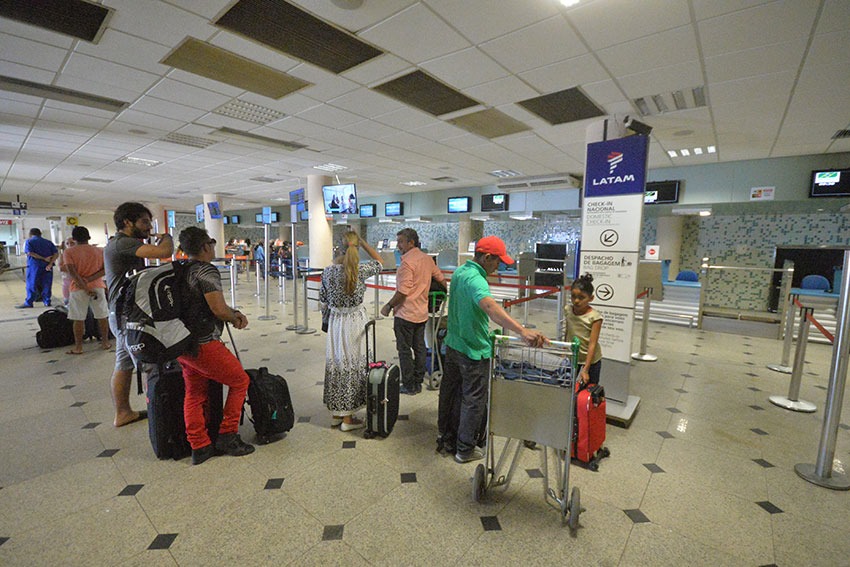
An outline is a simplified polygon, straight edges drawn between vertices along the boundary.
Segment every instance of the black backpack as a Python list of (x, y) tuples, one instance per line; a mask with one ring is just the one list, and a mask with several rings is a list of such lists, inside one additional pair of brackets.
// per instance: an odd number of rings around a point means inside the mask
[(292, 429), (295, 420), (294, 411), (288, 387), (286, 380), (280, 376), (271, 374), (265, 366), (257, 369), (246, 369), (245, 372), (249, 375), (250, 381), (247, 396), (247, 402), (251, 411), (251, 418), (259, 444), (267, 444), (277, 439), (275, 437)]
[(53, 348), (67, 346), (74, 344), (75, 342), (73, 330), (73, 323), (67, 318), (67, 310), (55, 308), (49, 309), (38, 316), (38, 322), (40, 329), (36, 334), (36, 340), (39, 347), (44, 348)]
[(119, 325), (125, 332), (127, 348), (133, 358), (140, 362), (160, 364), (173, 360), (184, 353), (196, 351), (197, 346), (195, 340), (183, 320), (187, 306), (188, 283), (187, 279), (189, 263), (174, 261), (132, 273), (120, 286), (115, 310), (119, 315)]

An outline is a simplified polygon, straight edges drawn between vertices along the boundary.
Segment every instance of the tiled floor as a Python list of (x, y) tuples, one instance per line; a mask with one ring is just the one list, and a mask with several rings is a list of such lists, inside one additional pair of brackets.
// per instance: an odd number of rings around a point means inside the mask
[[(364, 440), (361, 431), (348, 433), (333, 429), (321, 402), (325, 335), (299, 335), (283, 329), (292, 322), (291, 307), (274, 321), (257, 321), (262, 312), (249, 291), (239, 298), (253, 322), (237, 336), (247, 366), (266, 365), (288, 379), (299, 421), (286, 438), (242, 458), (217, 457), (200, 466), (154, 459), (144, 422), (114, 429), (108, 386), (113, 357), (89, 343), (83, 356), (66, 356), (63, 348), (45, 352), (35, 346), (36, 316), (41, 310), (17, 311), (24, 283), (8, 272), (0, 280), (0, 565), (554, 565), (850, 565), (850, 493), (822, 489), (797, 478), (793, 465), (816, 460), (831, 349), (823, 345), (809, 345), (801, 397), (819, 405), (817, 414), (790, 413), (768, 403), (768, 394), (787, 394), (789, 376), (768, 371), (764, 364), (777, 361), (782, 345), (777, 341), (658, 325), (650, 326), (649, 351), (660, 356), (657, 363), (636, 363), (632, 370), (631, 393), (642, 397), (639, 411), (630, 429), (609, 427), (607, 445), (612, 453), (596, 473), (573, 466), (571, 484), (581, 489), (581, 527), (573, 537), (543, 500), (540, 451), (525, 450), (510, 489), (477, 505), (471, 499), (471, 475), (476, 464), (459, 465), (435, 453), (436, 392), (402, 398), (402, 418), (388, 440)], [(848, 464), (850, 414), (846, 406), (836, 451), (837, 467)], [(393, 357), (390, 320), (378, 323), (380, 355)], [(551, 311), (532, 311), (532, 319), (544, 330), (553, 327)], [(143, 408), (143, 397), (133, 394), (133, 406)], [(243, 437), (254, 438), (246, 421)]]

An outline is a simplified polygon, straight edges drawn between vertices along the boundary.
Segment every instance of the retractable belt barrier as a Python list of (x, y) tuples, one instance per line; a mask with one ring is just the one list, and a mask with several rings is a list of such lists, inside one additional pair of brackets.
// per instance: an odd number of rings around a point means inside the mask
[(636, 296), (636, 299), (644, 298), (640, 349), (639, 352), (630, 354), (632, 359), (647, 362), (654, 362), (658, 360), (657, 356), (646, 352), (647, 346), (648, 330), (648, 326), (650, 315), (651, 293), (654, 288), (648, 287)]

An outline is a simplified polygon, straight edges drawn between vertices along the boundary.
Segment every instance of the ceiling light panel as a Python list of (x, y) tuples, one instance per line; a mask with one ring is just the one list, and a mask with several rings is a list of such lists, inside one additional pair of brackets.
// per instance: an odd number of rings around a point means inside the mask
[(632, 101), (642, 117), (702, 107), (706, 106), (706, 102), (703, 85), (697, 87), (681, 89), (675, 91), (636, 98)]
[(319, 165), (313, 166), (314, 169), (322, 170), (324, 171), (333, 172), (342, 171), (348, 169), (346, 166), (339, 165), (331, 163), (326, 163)]
[(280, 99), (286, 95), (311, 85), (310, 83), (203, 41), (188, 37), (160, 62), (175, 68), (275, 99)]
[(116, 161), (123, 163), (135, 165), (139, 165), (149, 167), (153, 167), (161, 164), (163, 162), (154, 160), (126, 156)]
[(0, 75), (0, 90), (55, 100), (72, 104), (114, 112), (119, 112), (127, 108), (129, 104), (122, 101), (70, 89), (37, 83), (21, 79)]
[(529, 130), (531, 128), (524, 123), (511, 117), (496, 109), (488, 109), (468, 114), (448, 120), (448, 122), (465, 130), (489, 139), (495, 138)]
[(220, 27), (258, 42), (271, 48), (338, 74), (384, 53), (347, 32), (334, 27), (320, 19), (283, 0), (272, 2), (265, 0), (240, 0), (214, 23)]
[(282, 112), (259, 105), (238, 99), (235, 99), (213, 110), (213, 113), (261, 125), (265, 125), (283, 118), (287, 116)]
[(94, 43), (98, 42), (106, 26), (106, 22), (113, 11), (104, 6), (83, 0), (39, 0), (36, 4), (31, 0), (3, 0), (0, 4), (0, 16)]

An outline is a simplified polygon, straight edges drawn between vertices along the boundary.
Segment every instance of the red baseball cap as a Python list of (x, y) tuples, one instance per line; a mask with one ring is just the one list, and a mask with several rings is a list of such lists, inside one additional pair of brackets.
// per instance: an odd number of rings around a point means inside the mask
[(475, 251), (498, 256), (503, 263), (507, 264), (513, 264), (514, 260), (507, 254), (505, 242), (501, 239), (495, 236), (486, 236), (477, 241)]

